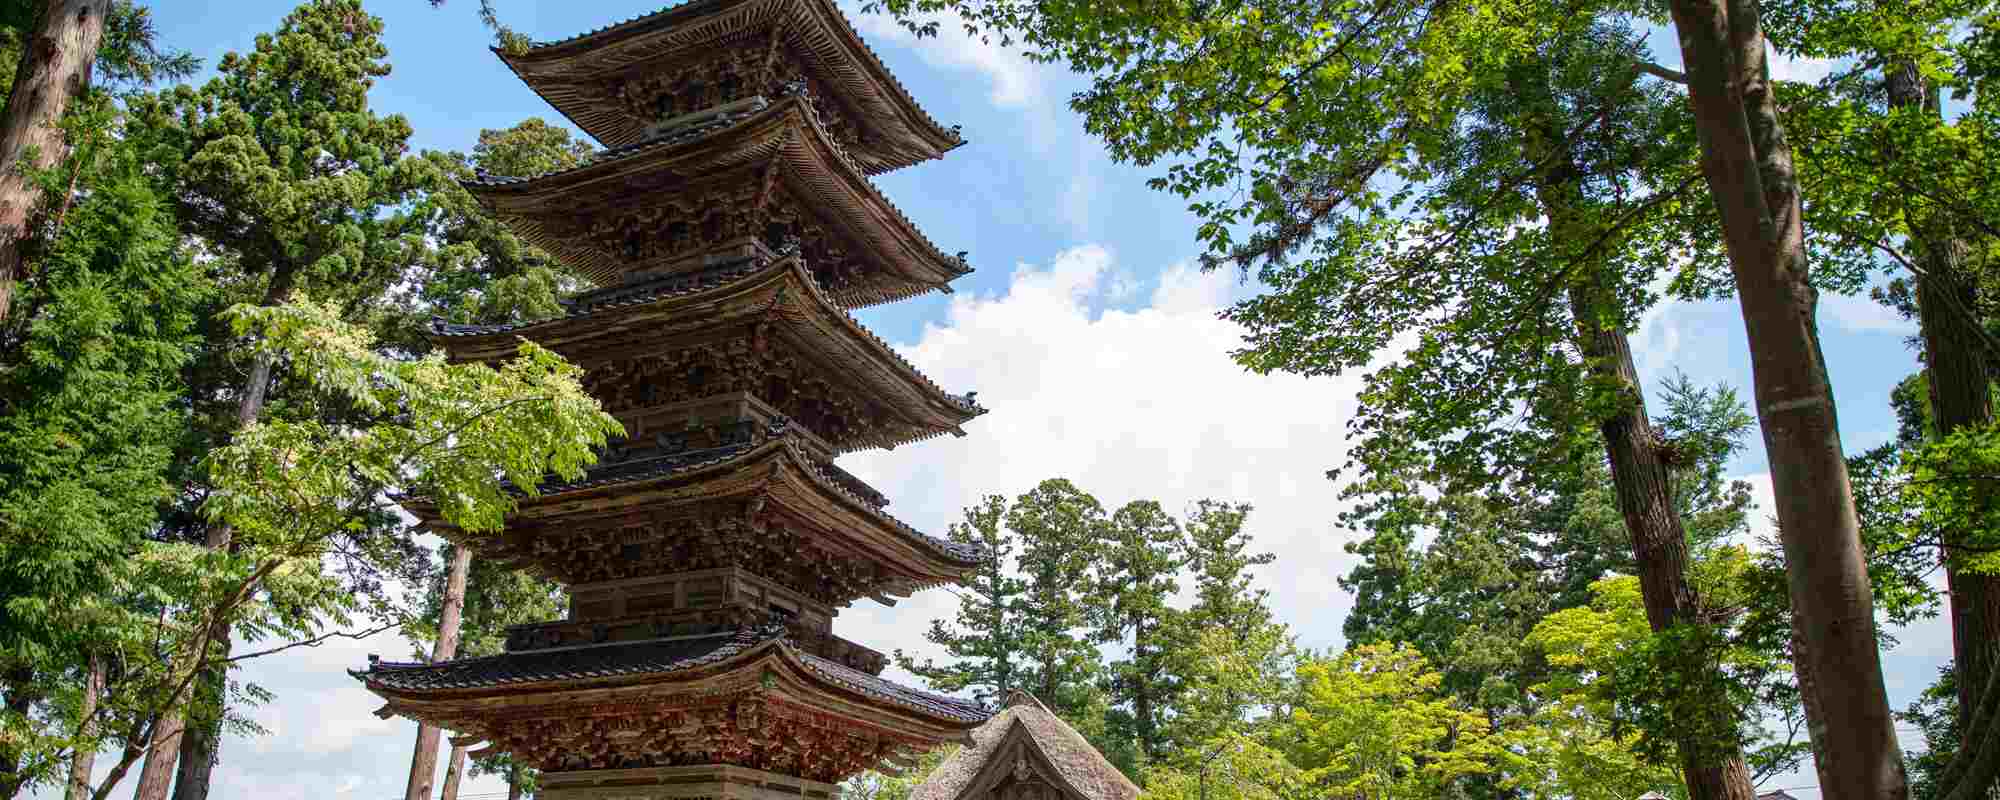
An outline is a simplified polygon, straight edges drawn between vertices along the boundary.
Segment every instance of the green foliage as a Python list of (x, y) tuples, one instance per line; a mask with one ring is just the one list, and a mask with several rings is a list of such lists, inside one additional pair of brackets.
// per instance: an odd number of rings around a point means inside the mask
[(1291, 714), (1291, 760), (1321, 795), (1391, 798), (1435, 797), (1455, 779), (1483, 771), (1494, 742), (1488, 720), (1436, 692), (1443, 678), (1416, 651), (1401, 645), (1361, 645), (1336, 658), (1308, 661), (1298, 667), (1301, 695)]
[(901, 769), (899, 775), (869, 770), (849, 779), (840, 785), (841, 797), (847, 800), (909, 800), (913, 791), (920, 785), (947, 759), (957, 752), (958, 745), (944, 745), (924, 753), (911, 766)]
[(195, 320), (212, 289), (180, 239), (166, 197), (133, 153), (100, 135), (81, 142), (65, 166), (88, 169), (87, 192), (67, 211), (62, 229), (42, 249), (35, 274), (21, 284), (14, 311), (0, 331), (0, 663), (7, 667), (10, 694), (44, 701), (25, 718), (11, 709), (0, 715), (6, 741), (20, 744), (21, 775), (30, 786), (52, 776), (59, 754), (74, 746), (95, 747), (95, 740), (74, 740), (80, 670), (92, 651), (146, 659), (151, 616), (146, 605), (131, 602), (149, 591), (128, 558), (139, 550), (173, 488), (165, 479), (176, 440), (187, 419), (179, 377), (198, 343)]
[(1006, 527), (1020, 536), (1021, 552), (1015, 567), (1022, 580), (1022, 594), (1016, 605), (1021, 622), (1021, 653), (1028, 656), (1020, 684), (1053, 710), (1080, 727), (1102, 727), (1102, 716), (1092, 712), (1105, 706), (1095, 683), (1102, 672), (1099, 652), (1083, 631), (1090, 626), (1090, 570), (1097, 560), (1100, 536), (1107, 522), (1103, 508), (1096, 499), (1064, 479), (1048, 479), (1016, 499), (1006, 516)]

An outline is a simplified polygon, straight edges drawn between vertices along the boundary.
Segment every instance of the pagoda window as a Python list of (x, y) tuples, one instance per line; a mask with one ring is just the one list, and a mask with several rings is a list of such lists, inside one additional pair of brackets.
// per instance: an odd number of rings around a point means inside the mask
[(667, 253), (679, 253), (687, 246), (691, 231), (690, 225), (685, 221), (675, 221), (666, 227), (665, 233)]
[(698, 81), (690, 83), (682, 92), (679, 106), (684, 113), (695, 111), (707, 107), (708, 103), (704, 102), (706, 86)]

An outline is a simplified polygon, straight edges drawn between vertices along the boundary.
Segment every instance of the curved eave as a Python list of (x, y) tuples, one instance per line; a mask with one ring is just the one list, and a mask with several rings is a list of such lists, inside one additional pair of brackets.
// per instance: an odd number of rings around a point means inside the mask
[[(611, 500), (627, 508), (653, 503), (652, 495), (741, 473), (761, 473), (788, 478), (838, 506), (847, 516), (846, 522), (828, 533), (845, 536), (851, 545), (922, 566), (923, 573), (907, 573), (902, 577), (915, 587), (927, 587), (955, 581), (984, 562), (987, 554), (976, 546), (953, 543), (924, 534), (842, 486), (816, 464), (797, 440), (787, 432), (755, 446), (737, 448), (670, 470), (632, 474), (543, 487), (539, 495), (520, 499), (515, 515), (557, 516), (567, 509), (582, 507), (585, 500)], [(441, 524), (435, 504), (421, 498), (401, 498), (403, 507), (449, 540), (479, 552), (486, 549), (483, 534), (470, 534)], [(876, 537), (856, 537), (855, 533), (872, 529), (881, 533)], [(785, 470), (770, 470), (771, 462), (783, 459)], [(768, 480), (747, 492), (769, 491)], [(903, 547), (903, 552), (884, 551), (883, 547)]]
[[(637, 143), (646, 124), (577, 90), (604, 74), (731, 37), (762, 24), (784, 24), (797, 42), (801, 24), (813, 26), (820, 35), (805, 43), (821, 80), (839, 86), (844, 103), (865, 113), (878, 134), (906, 146), (858, 154), (871, 174), (880, 174), (937, 157), (965, 143), (962, 137), (926, 112), (830, 0), (695, 0), (562, 40), (535, 44), (518, 54), (496, 46), (493, 50), (527, 86), (587, 133), (610, 148)], [(840, 64), (852, 65), (852, 70), (838, 70)], [(595, 58), (596, 70), (584, 65)], [(656, 41), (678, 37), (671, 44)]]
[[(533, 339), (560, 352), (573, 347), (587, 347), (590, 339), (648, 327), (636, 315), (672, 317), (680, 305), (714, 305), (725, 297), (768, 291), (774, 281), (789, 281), (780, 293), (786, 315), (799, 328), (835, 334), (829, 340), (857, 362), (881, 364), (882, 369), (865, 372), (891, 375), (900, 386), (876, 381), (873, 391), (907, 398), (896, 407), (922, 415), (909, 421), (911, 432), (891, 439), (855, 441), (842, 447), (843, 453), (875, 447), (892, 448), (946, 434), (964, 436), (960, 426), (988, 411), (966, 397), (947, 392), (840, 306), (819, 284), (797, 256), (786, 256), (761, 266), (726, 267), (714, 276), (688, 276), (683, 289), (640, 294), (641, 299), (595, 304), (571, 316), (522, 325), (497, 326), (474, 333), (470, 326), (434, 328), (433, 341), (457, 357), (510, 358), (520, 337)], [(816, 346), (822, 339), (804, 335), (803, 346)], [(621, 325), (619, 317), (634, 317)]]
[[(560, 196), (570, 198), (594, 189), (609, 194), (621, 191), (624, 181), (638, 174), (673, 170), (706, 154), (700, 169), (722, 171), (780, 158), (783, 177), (809, 197), (843, 201), (816, 205), (830, 212), (828, 220), (871, 252), (888, 273), (831, 293), (842, 306), (865, 307), (891, 302), (935, 290), (948, 291), (947, 283), (972, 271), (960, 258), (945, 254), (869, 180), (858, 164), (834, 143), (804, 99), (788, 96), (752, 113), (601, 153), (582, 166), (529, 178), (490, 177), (460, 182), (490, 211), (505, 219), (524, 240), (553, 253), (599, 286), (614, 286), (627, 270), (624, 262), (597, 249), (572, 246), (571, 238), (551, 230), (533, 214), (506, 207), (511, 200)], [(727, 137), (726, 149), (717, 152), (714, 142)]]
[[(440, 722), (472, 717), (481, 700), (502, 696), (512, 699), (514, 709), (538, 695), (559, 693), (566, 699), (577, 693), (620, 693), (622, 689), (645, 693), (650, 700), (664, 684), (717, 681), (739, 692), (773, 678), (801, 699), (817, 696), (838, 701), (833, 710), (889, 711), (947, 730), (970, 730), (985, 722), (993, 713), (975, 703), (911, 688), (799, 651), (783, 638), (748, 631), (723, 647), (724, 655), (691, 665), (661, 664), (658, 669), (589, 668), (587, 657), (575, 660), (582, 666), (558, 676), (531, 673), (528, 680), (496, 680), (475, 685), (428, 688), (398, 687), (387, 678), (398, 672), (434, 669), (433, 665), (378, 663), (349, 673), (370, 691), (390, 701), (390, 712)], [(436, 668), (460, 668), (484, 661), (501, 673), (510, 673), (509, 661), (523, 662), (540, 657), (529, 652), (450, 662)], [(575, 653), (597, 652), (615, 657), (615, 650), (645, 643), (573, 648)], [(514, 677), (522, 677), (520, 670), (511, 670)]]

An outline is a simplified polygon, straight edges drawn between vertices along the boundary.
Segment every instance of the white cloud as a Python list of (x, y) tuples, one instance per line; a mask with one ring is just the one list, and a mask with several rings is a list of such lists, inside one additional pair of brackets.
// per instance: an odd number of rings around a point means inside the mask
[(1004, 108), (1024, 108), (1041, 96), (1041, 88), (1035, 72), (1035, 66), (1018, 52), (1001, 47), (997, 41), (985, 41), (965, 34), (961, 23), (953, 16), (933, 15), (922, 17), (921, 22), (937, 22), (938, 35), (919, 40), (886, 13), (862, 13), (857, 9), (846, 9), (850, 19), (861, 33), (874, 41), (908, 48), (927, 64), (945, 70), (978, 72), (991, 83), (990, 100), (994, 105)]
[[(1085, 245), (1061, 252), (1046, 265), (1020, 267), (1003, 295), (957, 297), (943, 319), (897, 349), (947, 388), (976, 391), (991, 413), (965, 426), (969, 436), (848, 457), (842, 463), (893, 498), (892, 512), (922, 529), (939, 532), (977, 498), (988, 493), (1018, 495), (1048, 477), (1066, 477), (1113, 508), (1134, 499), (1154, 498), (1176, 513), (1201, 497), (1253, 503), (1251, 526), (1258, 546), (1280, 556), (1261, 576), (1280, 614), (1310, 645), (1327, 646), (1339, 641), (1339, 624), (1350, 601), (1334, 581), (1353, 564), (1335, 530), (1335, 487), (1321, 476), (1344, 458), (1344, 423), (1354, 412), (1358, 379), (1252, 375), (1226, 355), (1240, 343), (1240, 328), (1216, 317), (1235, 290), (1231, 274), (1206, 274), (1185, 265), (1165, 269), (1144, 308), (1128, 311), (1099, 309), (1092, 301), (1115, 293), (1121, 271), (1108, 249)], [(956, 599), (947, 591), (931, 591), (888, 609), (866, 602), (844, 612), (835, 629), (845, 637), (880, 649), (930, 653), (919, 633), (931, 618), (951, 616)]]

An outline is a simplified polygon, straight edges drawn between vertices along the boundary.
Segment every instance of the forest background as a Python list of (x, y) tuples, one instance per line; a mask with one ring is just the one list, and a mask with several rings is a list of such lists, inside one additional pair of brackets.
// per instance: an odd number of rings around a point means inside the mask
[[(1344, 422), (1354, 410), (1358, 380), (1247, 375), (1227, 358), (1240, 332), (1214, 314), (1255, 291), (1226, 270), (1204, 275), (1195, 269), (1194, 221), (1177, 200), (1145, 189), (1147, 171), (1114, 164), (1062, 105), (1080, 83), (1058, 67), (1031, 65), (1014, 53), (953, 36), (917, 41), (877, 16), (854, 15), (879, 52), (937, 118), (964, 125), (974, 144), (943, 160), (881, 179), (885, 192), (947, 249), (968, 249), (981, 269), (951, 299), (937, 296), (865, 314), (863, 318), (944, 385), (976, 391), (995, 410), (964, 439), (855, 458), (851, 467), (894, 498), (898, 515), (926, 530), (942, 531), (987, 493), (1018, 494), (1049, 475), (1065, 475), (1111, 508), (1145, 497), (1180, 515), (1199, 497), (1249, 503), (1254, 547), (1278, 558), (1253, 570), (1275, 613), (1306, 647), (1339, 651), (1352, 598), (1336, 581), (1359, 562), (1341, 546), (1359, 537), (1336, 523), (1346, 504), (1320, 475), (1345, 458)], [(249, 712), (270, 733), (225, 740), (215, 796), (396, 795), (410, 735), (407, 724), (374, 720), (366, 696), (341, 673), (373, 652), (402, 655), (409, 645), (387, 633), (363, 642), (341, 641), (248, 663), (240, 676), (273, 691), (274, 700)], [(504, 128), (531, 116), (558, 119), (484, 50), (489, 37), (466, 4), (434, 9), (415, 2), (368, 4), (384, 20), (390, 72), (368, 94), (374, 111), (408, 116), (413, 147), (468, 150), (482, 129)], [(1890, 393), (1917, 365), (1907, 341), (1915, 326), (1867, 297), (1826, 296), (1822, 304), (1822, 330), (1850, 455), (1896, 438)], [(1657, 382), (1677, 367), (1699, 385), (1725, 384), (1747, 392), (1749, 381), (1735, 305), (1669, 302), (1644, 315), (1634, 336), (1642, 373)], [(155, 8), (160, 43), (191, 51), (204, 65), (190, 82), (205, 80), (226, 51), (247, 51), (255, 34), (272, 29), (283, 9), (216, 3)], [(843, 636), (935, 656), (914, 634), (930, 620), (952, 616), (957, 597), (936, 591), (889, 609), (859, 606), (842, 618)], [(1919, 622), (1884, 656), (1893, 706), (1905, 707), (1951, 651), (1942, 625)], [(507, 24), (536, 38), (554, 38), (653, 10), (638, 3), (566, 7), (518, 2), (505, 6)], [(1761, 447), (1749, 446), (1722, 467), (1768, 508)], [(1836, 64), (1780, 58), (1779, 77), (1817, 80)], [(1675, 67), (1672, 43), (1658, 33), (1648, 37), (1660, 61)], [(1765, 784), (1791, 788), (1813, 783), (1808, 769)], [(1762, 512), (1750, 514), (1750, 540), (1770, 530)], [(490, 777), (466, 791), (494, 791)]]

